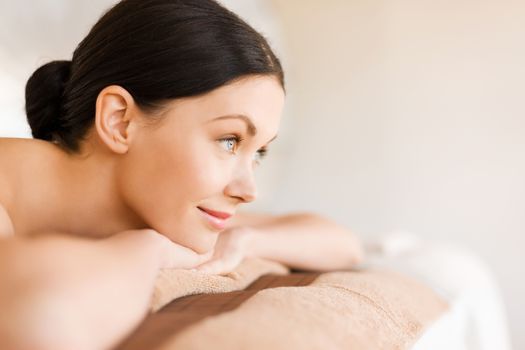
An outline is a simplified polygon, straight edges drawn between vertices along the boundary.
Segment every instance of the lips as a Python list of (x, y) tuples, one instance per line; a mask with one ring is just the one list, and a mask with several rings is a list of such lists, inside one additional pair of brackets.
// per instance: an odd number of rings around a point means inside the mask
[(199, 207), (197, 208), (213, 216), (222, 220), (225, 220), (231, 217), (232, 215), (228, 213), (224, 212), (216, 211), (209, 209), (201, 207)]
[(203, 217), (213, 230), (221, 231), (226, 228), (226, 223), (227, 219), (232, 215), (224, 212), (215, 211), (205, 208), (197, 207), (201, 212)]

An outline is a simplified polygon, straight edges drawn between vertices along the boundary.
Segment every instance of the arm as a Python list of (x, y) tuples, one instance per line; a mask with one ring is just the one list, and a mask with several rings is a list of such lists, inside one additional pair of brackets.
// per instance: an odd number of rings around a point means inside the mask
[(14, 237), (0, 240), (0, 309), (2, 313), (0, 320), (0, 343), (2, 348), (15, 349), (64, 350), (105, 349), (116, 345), (146, 314), (158, 269), (167, 266), (192, 267), (200, 262), (199, 256), (188, 249), (171, 243), (168, 239), (151, 230), (125, 231), (106, 239), (96, 241), (55, 234), (48, 234), (33, 239)]
[(202, 265), (197, 269), (209, 273), (223, 273), (232, 269), (241, 259), (241, 255), (259, 257), (279, 262), (291, 268), (303, 270), (324, 271), (348, 269), (362, 262), (364, 254), (360, 240), (347, 229), (319, 215), (308, 213), (300, 213), (276, 216), (268, 214), (238, 213), (231, 220), (225, 230), (220, 234), (216, 249), (216, 253), (211, 261)]

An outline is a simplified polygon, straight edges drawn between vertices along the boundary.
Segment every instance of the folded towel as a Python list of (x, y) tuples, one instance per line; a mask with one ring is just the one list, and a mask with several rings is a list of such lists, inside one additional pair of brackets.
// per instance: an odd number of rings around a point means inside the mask
[(218, 275), (210, 275), (199, 272), (177, 269), (165, 269), (160, 271), (157, 280), (151, 303), (151, 311), (154, 312), (173, 300), (184, 296), (205, 293), (218, 293), (244, 289), (251, 283), (261, 276), (267, 274), (288, 274), (290, 271), (287, 267), (279, 263), (263, 259), (255, 258), (246, 259), (232, 272), (224, 276)]
[[(209, 349), (220, 350), (225, 349), (407, 349), (418, 339), (425, 329), (447, 309), (447, 303), (427, 286), (409, 277), (393, 271), (379, 269), (296, 274), (281, 264), (261, 259), (245, 259), (234, 272), (227, 276), (208, 275), (184, 270), (163, 270), (159, 276), (152, 302), (152, 313), (138, 330), (118, 349)], [(165, 307), (160, 308), (176, 298), (177, 299)]]

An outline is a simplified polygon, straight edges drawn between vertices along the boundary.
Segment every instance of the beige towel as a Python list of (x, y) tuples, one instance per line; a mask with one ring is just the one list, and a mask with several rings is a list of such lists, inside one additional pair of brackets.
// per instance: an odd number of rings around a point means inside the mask
[[(158, 348), (163, 350), (180, 349), (212, 349), (216, 350), (249, 349), (408, 349), (422, 333), (447, 307), (447, 303), (429, 288), (416, 280), (392, 271), (384, 270), (366, 270), (362, 271), (342, 271), (322, 273), (307, 286), (292, 286), (263, 289), (255, 292), (233, 309), (220, 312), (191, 322), (188, 326), (168, 335)], [(164, 270), (159, 276), (152, 304), (152, 311), (157, 310), (175, 298), (200, 293), (218, 293), (245, 289), (253, 281), (266, 274), (285, 275), (290, 274), (289, 269), (280, 264), (260, 259), (246, 259), (230, 276), (217, 276), (182, 270)], [(188, 297), (197, 299), (180, 309), (188, 313), (199, 313), (198, 297)], [(208, 308), (205, 304), (200, 306), (200, 310)], [(123, 348), (130, 349), (139, 347), (128, 346)], [(163, 317), (170, 317), (167, 311)]]
[(267, 274), (287, 274), (291, 271), (284, 265), (268, 260), (254, 258), (252, 259), (245, 259), (235, 270), (226, 276), (214, 275), (208, 275), (203, 273), (177, 269), (169, 269), (161, 270), (157, 279), (156, 286), (153, 295), (151, 305), (151, 310), (153, 313), (173, 300), (184, 296), (205, 293), (219, 293), (245, 289), (251, 283), (261, 276)]

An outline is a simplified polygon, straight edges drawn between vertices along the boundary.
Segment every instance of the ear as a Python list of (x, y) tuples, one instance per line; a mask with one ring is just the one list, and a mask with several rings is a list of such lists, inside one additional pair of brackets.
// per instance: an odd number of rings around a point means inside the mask
[(132, 135), (132, 123), (135, 116), (133, 112), (135, 104), (132, 96), (122, 87), (116, 85), (112, 85), (104, 88), (99, 94), (96, 101), (96, 105), (95, 128), (100, 138), (106, 146), (114, 152), (121, 154), (127, 153)]

